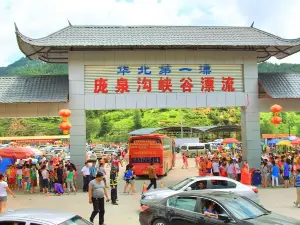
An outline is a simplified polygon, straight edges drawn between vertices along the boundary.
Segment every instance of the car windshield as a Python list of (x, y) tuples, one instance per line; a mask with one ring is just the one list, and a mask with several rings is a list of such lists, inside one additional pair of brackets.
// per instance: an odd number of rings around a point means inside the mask
[(233, 216), (240, 220), (244, 220), (253, 219), (258, 217), (269, 213), (269, 212), (260, 206), (250, 200), (245, 199), (247, 198), (238, 197), (237, 198), (227, 199), (222, 200), (223, 205), (233, 214)]
[(171, 190), (175, 190), (177, 191), (181, 189), (187, 185), (191, 182), (193, 181), (193, 179), (187, 178), (184, 180), (179, 182), (174, 185), (169, 186), (168, 188), (173, 189)]
[(90, 223), (78, 216), (74, 217), (64, 222), (59, 224), (60, 225), (90, 225)]

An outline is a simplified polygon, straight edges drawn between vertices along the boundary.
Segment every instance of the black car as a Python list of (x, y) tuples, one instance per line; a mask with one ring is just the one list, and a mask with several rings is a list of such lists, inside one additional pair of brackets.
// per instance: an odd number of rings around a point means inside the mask
[(267, 210), (258, 204), (245, 197), (231, 193), (223, 192), (216, 192), (195, 191), (191, 192), (184, 192), (166, 198), (162, 200), (155, 200), (142, 208), (142, 211), (139, 216), (140, 224), (143, 225), (205, 225), (224, 224), (229, 225), (233, 224), (238, 225), (249, 225), (253, 224), (262, 225), (269, 224), (300, 225), (300, 221), (273, 213)]

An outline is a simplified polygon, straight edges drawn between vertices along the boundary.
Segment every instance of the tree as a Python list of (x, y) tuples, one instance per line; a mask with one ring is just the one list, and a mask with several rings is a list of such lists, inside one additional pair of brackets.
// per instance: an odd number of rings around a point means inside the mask
[(142, 126), (141, 114), (140, 110), (136, 110), (135, 109), (134, 114), (133, 121), (134, 119), (134, 124), (133, 128), (135, 129), (139, 129), (143, 127)]
[(108, 116), (103, 115), (105, 116), (102, 116), (101, 123), (100, 122), (101, 126), (99, 133), (99, 135), (97, 136), (101, 137), (106, 136), (109, 132), (110, 130), (109, 121), (107, 117)]

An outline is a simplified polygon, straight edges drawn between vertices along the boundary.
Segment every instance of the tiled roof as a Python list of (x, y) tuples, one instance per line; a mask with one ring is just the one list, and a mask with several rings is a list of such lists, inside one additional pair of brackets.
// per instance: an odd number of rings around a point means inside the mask
[(67, 62), (67, 55), (61, 54), (69, 50), (99, 48), (99, 50), (112, 49), (192, 49), (211, 49), (226, 50), (231, 49), (258, 51), (258, 61), (262, 61), (266, 60), (272, 56), (279, 58), (283, 58), (300, 50), (300, 39), (288, 40), (276, 36), (252, 27), (226, 27), (192, 26), (69, 26), (46, 37), (38, 39), (29, 38), (20, 33), (16, 27), (16, 34), (20, 49), (26, 55), (32, 58), (38, 58), (45, 61), (56, 62)]
[(0, 76), (0, 103), (10, 103), (45, 102), (68, 102), (69, 85), (68, 76), (58, 75), (45, 75), (43, 76)]
[(259, 82), (269, 97), (276, 99), (293, 98), (300, 98), (300, 73), (259, 73)]

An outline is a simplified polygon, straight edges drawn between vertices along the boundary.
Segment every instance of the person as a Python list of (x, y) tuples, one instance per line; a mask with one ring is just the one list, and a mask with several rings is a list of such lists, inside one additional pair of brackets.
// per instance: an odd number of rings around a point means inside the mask
[(57, 183), (60, 183), (63, 187), (64, 183), (64, 171), (63, 164), (61, 163), (59, 163), (56, 173), (57, 175)]
[(266, 160), (265, 162), (264, 160), (262, 167), (261, 172), (262, 170), (262, 184), (263, 188), (267, 188), (269, 184), (269, 170), (267, 164)]
[(216, 203), (214, 202), (209, 201), (208, 204), (208, 205), (204, 211), (204, 215), (214, 217), (218, 217), (218, 214), (215, 208), (216, 207)]
[(228, 176), (230, 179), (234, 179), (234, 166), (233, 161), (231, 158), (230, 160), (227, 167), (227, 172)]
[(106, 188), (107, 186), (106, 177), (105, 179), (106, 174), (105, 167), (104, 169), (105, 164), (101, 163), (99, 169), (98, 173), (99, 172), (101, 172), (103, 175), (103, 180), (105, 184)]
[(244, 161), (243, 166), (241, 172), (241, 183), (247, 185), (251, 185), (251, 178), (250, 176), (248, 162), (246, 161)]
[(279, 169), (278, 162), (277, 164), (274, 160), (273, 162), (272, 173), (272, 187), (274, 187), (274, 185), (278, 186), (278, 182), (279, 174), (280, 170)]
[(126, 165), (126, 168), (124, 173), (124, 177), (123, 178), (125, 182), (124, 189), (124, 193), (129, 193), (129, 191), (127, 191), (127, 189), (129, 185), (129, 179), (125, 178), (127, 177), (127, 173), (130, 169), (130, 164)]
[(91, 180), (95, 179), (97, 172), (96, 166), (96, 162), (93, 162), (91, 167), (89, 167), (90, 171), (90, 178)]
[(23, 190), (25, 191), (29, 191), (28, 189), (29, 173), (29, 168), (28, 164), (24, 164), (23, 167), (23, 175), (22, 173), (23, 181)]
[(42, 180), (43, 188), (43, 193), (48, 194), (49, 178), (49, 174), (46, 168), (46, 165), (43, 165), (41, 169)]
[(36, 186), (37, 188), (37, 172), (36, 167), (33, 163), (30, 170), (30, 181), (31, 193), (34, 193), (35, 191)]
[(90, 180), (90, 171), (89, 167), (88, 162), (85, 162), (85, 166), (83, 167), (81, 171), (83, 175), (83, 192), (88, 192), (88, 187)]
[(117, 194), (117, 188), (118, 182), (117, 171), (115, 167), (112, 167), (110, 174), (110, 179), (111, 195), (111, 200), (113, 205), (118, 205), (117, 200), (118, 199)]
[(188, 160), (186, 155), (184, 154), (186, 153), (182, 153), (183, 164), (182, 169), (184, 169), (184, 166), (187, 170), (188, 168)]
[(136, 178), (134, 172), (134, 166), (132, 165), (130, 165), (130, 169), (132, 172), (132, 174), (129, 180), (131, 193), (134, 195), (136, 193), (135, 188), (135, 180)]
[(18, 166), (18, 168), (16, 172), (17, 184), (18, 190), (21, 190), (22, 188), (22, 177), (23, 173), (22, 168), (21, 166)]
[(68, 194), (70, 194), (71, 190), (71, 187), (74, 193), (75, 194), (76, 194), (76, 190), (74, 184), (74, 171), (72, 167), (70, 165), (68, 168), (66, 181), (67, 185)]
[(300, 169), (297, 169), (297, 174), (295, 178), (296, 195), (296, 202), (295, 200), (294, 205), (299, 208), (300, 208)]
[(236, 158), (234, 161), (234, 170), (236, 175), (236, 179), (239, 183), (241, 179), (241, 170), (239, 164), (238, 165)]
[(155, 190), (157, 187), (157, 177), (155, 169), (154, 164), (155, 163), (151, 162), (149, 168), (148, 167), (148, 172), (150, 183), (147, 188), (147, 192), (152, 186), (153, 184)]
[(283, 165), (283, 174), (284, 184), (284, 188), (288, 188), (289, 186), (289, 179), (290, 181), (289, 174), (289, 159), (286, 159), (284, 164)]
[(212, 164), (212, 168), (213, 176), (219, 176), (219, 164), (217, 160), (218, 159), (214, 159)]
[(5, 213), (7, 204), (7, 192), (8, 192), (15, 198), (16, 198), (15, 194), (12, 191), (8, 186), (7, 182), (4, 181), (5, 178), (3, 174), (0, 174), (0, 214)]
[(103, 174), (99, 172), (98, 172), (95, 179), (89, 182), (89, 187), (88, 191), (89, 203), (94, 205), (93, 206), (93, 211), (90, 217), (90, 222), (93, 223), (95, 217), (99, 212), (99, 225), (104, 225), (104, 215), (105, 211), (104, 206), (104, 195), (106, 198), (108, 202), (110, 200), (108, 196), (107, 192), (103, 179)]
[(207, 169), (206, 165), (207, 165), (203, 157), (204, 156), (200, 156), (200, 160), (198, 164), (198, 170), (199, 176), (206, 176)]
[(195, 190), (202, 190), (206, 189), (206, 186), (205, 181), (201, 182), (203, 181), (199, 182), (199, 185), (195, 187)]

